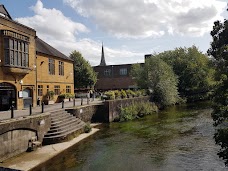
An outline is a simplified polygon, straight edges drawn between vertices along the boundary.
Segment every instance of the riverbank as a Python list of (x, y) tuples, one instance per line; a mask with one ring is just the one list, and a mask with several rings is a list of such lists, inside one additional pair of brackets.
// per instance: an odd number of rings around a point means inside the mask
[(80, 134), (79, 136), (67, 142), (66, 142), (55, 144), (44, 146), (41, 148), (39, 148), (35, 151), (27, 153), (29, 152), (27, 152), (22, 154), (18, 156), (5, 161), (4, 162), (0, 164), (0, 167), (2, 167), (20, 170), (27, 171), (31, 170), (37, 166), (49, 160), (58, 154), (62, 152), (67, 149), (76, 144), (82, 140), (92, 135), (98, 131), (100, 130), (97, 128), (92, 128), (91, 132), (87, 133)]

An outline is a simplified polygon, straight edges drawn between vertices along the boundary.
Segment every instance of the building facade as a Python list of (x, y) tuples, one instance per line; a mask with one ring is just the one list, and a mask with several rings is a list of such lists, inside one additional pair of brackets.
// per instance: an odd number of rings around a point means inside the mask
[[(49, 85), (49, 90), (56, 91), (56, 96), (60, 93), (71, 91), (73, 93), (73, 71), (73, 62), (68, 58), (52, 47), (46, 44), (49, 48), (45, 49), (48, 51), (43, 51), (45, 42), (37, 38), (35, 30), (19, 23), (13, 20), (3, 5), (0, 5), (0, 111), (9, 110), (12, 106), (16, 109), (22, 109), (27, 107), (31, 104), (36, 107), (38, 98), (42, 99)], [(49, 61), (54, 61), (52, 65), (52, 72), (53, 70), (53, 65), (54, 63), (54, 74), (49, 72), (50, 68)], [(39, 88), (43, 86), (42, 94)]]
[(131, 76), (130, 77), (131, 68), (133, 64), (112, 65), (106, 65), (104, 53), (103, 43), (102, 45), (101, 61), (99, 66), (97, 66), (93, 67), (94, 71), (98, 73), (98, 80), (96, 84), (95, 85), (95, 89), (99, 91), (114, 90), (119, 89), (117, 90), (126, 89), (132, 89), (137, 88), (135, 83)]

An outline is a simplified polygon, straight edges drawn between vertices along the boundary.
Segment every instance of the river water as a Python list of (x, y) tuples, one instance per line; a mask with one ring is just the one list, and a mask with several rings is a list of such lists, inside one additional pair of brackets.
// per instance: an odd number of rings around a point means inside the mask
[(133, 121), (122, 123), (103, 124), (100, 131), (64, 152), (54, 158), (38, 168), (37, 170), (50, 171), (131, 171), (186, 171), (219, 171), (228, 170), (221, 159), (217, 155), (219, 148), (215, 143), (213, 137), (214, 131), (213, 122), (210, 116), (211, 109), (203, 104), (198, 104), (196, 105), (192, 105), (174, 106), (155, 114)]

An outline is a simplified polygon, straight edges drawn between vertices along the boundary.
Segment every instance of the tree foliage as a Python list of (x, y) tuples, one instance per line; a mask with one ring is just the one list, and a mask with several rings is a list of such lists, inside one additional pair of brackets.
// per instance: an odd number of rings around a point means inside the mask
[(97, 80), (97, 73), (95, 73), (93, 69), (89, 63), (89, 62), (84, 59), (80, 52), (76, 51), (74, 51), (70, 54), (70, 58), (74, 61), (74, 82), (75, 88), (85, 88), (89, 86), (89, 87), (93, 87), (95, 84)]
[(228, 22), (226, 19), (223, 23), (219, 21), (214, 22), (213, 30), (211, 31), (211, 35), (213, 39), (212, 43), (211, 41), (211, 46), (207, 53), (212, 56), (213, 56), (216, 69), (217, 73), (216, 74), (216, 78), (218, 82), (214, 95), (214, 99), (213, 100), (214, 102), (212, 116), (214, 123), (215, 126), (219, 126), (216, 132), (214, 137), (217, 144), (221, 145), (221, 147), (220, 151), (218, 155), (225, 160), (225, 164), (228, 165), (228, 141), (227, 143), (228, 137), (228, 78), (227, 80), (228, 72)]
[(178, 86), (178, 90), (181, 96), (182, 97), (186, 98), (190, 101), (193, 101), (205, 99), (210, 91), (213, 87), (215, 83), (214, 78), (214, 68), (212, 67), (210, 59), (208, 57), (198, 50), (198, 48), (194, 46), (187, 48), (177, 48), (174, 50), (170, 51), (166, 51), (155, 56), (162, 58), (165, 61), (170, 65), (171, 65), (176, 75), (178, 76), (179, 80)]
[(152, 93), (154, 100), (164, 106), (166, 106), (174, 104), (178, 102), (179, 98), (178, 92), (177, 88), (178, 80), (171, 67), (161, 59), (156, 57), (152, 57), (148, 59), (147, 59), (144, 66), (143, 67), (137, 64), (133, 66), (131, 74), (137, 83), (141, 88), (147, 88), (152, 90)]

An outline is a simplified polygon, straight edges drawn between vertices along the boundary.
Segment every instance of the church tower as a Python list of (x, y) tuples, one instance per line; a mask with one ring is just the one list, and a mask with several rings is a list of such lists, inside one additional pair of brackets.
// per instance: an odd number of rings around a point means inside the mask
[(102, 44), (102, 48), (101, 61), (99, 66), (106, 66), (105, 58), (104, 54), (103, 43)]

